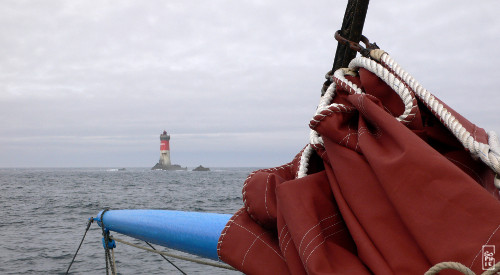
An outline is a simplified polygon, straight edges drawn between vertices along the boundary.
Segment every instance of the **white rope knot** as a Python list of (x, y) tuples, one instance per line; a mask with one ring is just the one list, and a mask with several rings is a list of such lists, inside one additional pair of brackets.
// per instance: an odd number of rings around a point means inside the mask
[(355, 70), (352, 68), (341, 68), (341, 69), (343, 72), (344, 76), (347, 75), (355, 77), (358, 75), (356, 70)]
[(370, 57), (378, 62), (380, 62), (382, 55), (386, 53), (384, 50), (378, 49), (374, 49), (370, 51)]

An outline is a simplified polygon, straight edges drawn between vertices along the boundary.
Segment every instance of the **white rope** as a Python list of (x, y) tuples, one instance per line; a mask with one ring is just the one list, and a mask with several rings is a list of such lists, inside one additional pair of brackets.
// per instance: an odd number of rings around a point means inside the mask
[(335, 91), (336, 87), (335, 83), (331, 83), (329, 87), (327, 89), (325, 93), (320, 99), (316, 113), (320, 113), (320, 109), (324, 109), (325, 108), (330, 104), (331, 104), (331, 100), (333, 99), (335, 95)]
[(392, 88), (399, 96), (405, 106), (405, 110), (400, 116), (395, 119), (406, 124), (412, 121), (415, 116), (417, 109), (417, 101), (412, 92), (408, 89), (407, 85), (395, 75), (378, 63), (371, 59), (363, 57), (356, 57), (350, 62), (349, 67), (354, 70), (358, 70), (360, 68), (364, 68), (376, 75)]
[[(334, 72), (332, 83), (320, 100), (318, 107), (310, 125), (316, 125), (325, 116), (327, 112), (333, 108), (349, 108), (341, 104), (331, 103), (335, 95), (335, 89), (339, 86), (351, 94), (360, 94), (364, 92), (344, 76), (348, 75), (354, 76), (359, 68), (364, 68), (376, 75), (392, 88), (400, 97), (405, 106), (405, 112), (395, 119), (404, 123), (409, 123), (416, 114), (417, 106), (416, 96), (432, 111), (471, 154), (472, 156), (480, 159), (487, 165), (496, 172), (495, 184), (500, 190), (500, 144), (497, 134), (492, 131), (488, 133), (488, 144), (477, 141), (474, 137), (433, 95), (424, 88), (409, 74), (405, 71), (386, 53), (382, 50), (373, 50), (370, 54), (373, 58), (380, 62), (380, 64), (373, 60), (363, 57), (354, 58), (349, 65), (349, 68), (343, 68)], [(307, 168), (310, 157), (313, 151), (313, 146), (307, 146), (301, 157), (299, 166), (298, 177), (304, 177), (307, 173)], [(313, 129), (310, 134), (310, 145), (319, 145), (323, 146), (323, 141), (320, 135)]]
[(489, 139), (487, 145), (476, 140), (472, 134), (454, 117), (452, 113), (447, 110), (431, 93), (424, 88), (410, 75), (405, 71), (387, 54), (382, 54), (381, 59), (382, 65), (386, 66), (398, 76), (414, 91), (416, 95), (443, 123), (472, 155), (481, 159), (481, 160), (498, 174), (500, 173), (500, 147), (497, 135), (493, 132), (488, 133)]
[(346, 80), (345, 76), (348, 75), (352, 76), (352, 70), (350, 70), (346, 68), (340, 68), (334, 72), (333, 77), (334, 82), (342, 88), (351, 94), (362, 94), (363, 92), (358, 86), (347, 79)]
[[(464, 265), (460, 263), (456, 262), (440, 262), (429, 269), (424, 275), (434, 275), (444, 270), (451, 269), (456, 270), (466, 275), (475, 275), (475, 274), (471, 269)], [(490, 275), (497, 274), (497, 273), (500, 269), (500, 262), (498, 262), (491, 268), (483, 272), (482, 275)]]
[[(323, 141), (321, 137), (315, 130), (310, 130), (310, 144), (308, 144), (302, 153), (299, 163), (299, 168), (297, 174), (297, 178), (301, 178), (306, 176), (308, 171), (308, 167), (310, 158), (314, 150), (312, 145), (316, 144), (322, 146), (323, 146)], [(331, 84), (328, 88), (325, 93), (321, 98), (316, 111), (315, 116), (319, 115), (323, 112), (327, 110), (332, 106), (331, 102), (335, 95), (335, 91), (336, 87), (335, 83), (331, 83)]]
[(111, 249), (112, 259), (114, 269), (111, 270), (113, 275), (116, 275), (117, 273), (117, 268), (115, 259), (114, 250), (115, 249)]
[[(300, 156), (299, 169), (297, 174), (297, 178), (301, 178), (306, 176), (308, 171), (309, 160), (311, 155), (312, 155), (313, 149), (311, 145), (312, 144), (308, 144), (302, 153), (301, 158)], [(311, 133), (313, 132), (312, 130)]]
[(428, 270), (428, 271), (423, 274), (426, 275), (434, 275), (444, 270), (451, 269), (456, 270), (466, 275), (475, 275), (475, 273), (470, 269), (464, 265), (460, 263), (456, 262), (442, 262), (435, 265)]

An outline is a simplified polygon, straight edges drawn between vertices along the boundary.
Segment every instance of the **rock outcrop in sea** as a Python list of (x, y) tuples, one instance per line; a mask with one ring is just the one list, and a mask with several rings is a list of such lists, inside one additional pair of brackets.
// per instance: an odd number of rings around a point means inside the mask
[(210, 171), (210, 169), (206, 167), (204, 167), (201, 165), (199, 165), (199, 166), (193, 169), (192, 171)]

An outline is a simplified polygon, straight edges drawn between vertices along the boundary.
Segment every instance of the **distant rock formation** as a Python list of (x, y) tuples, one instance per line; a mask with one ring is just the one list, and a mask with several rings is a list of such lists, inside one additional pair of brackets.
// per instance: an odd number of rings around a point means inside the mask
[(201, 164), (200, 166), (199, 166), (192, 170), (193, 171), (210, 171), (210, 169), (202, 166)]
[(187, 167), (181, 167), (181, 166), (176, 164), (170, 165), (164, 165), (159, 162), (151, 169), (154, 170), (165, 170), (169, 171), (182, 170), (187, 170)]

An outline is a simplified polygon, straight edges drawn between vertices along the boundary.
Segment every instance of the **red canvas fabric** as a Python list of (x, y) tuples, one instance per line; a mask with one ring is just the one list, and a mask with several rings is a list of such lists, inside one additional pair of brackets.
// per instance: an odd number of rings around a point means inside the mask
[[(302, 151), (288, 164), (275, 168), (259, 170), (251, 174), (244, 183), (243, 192), (244, 207), (233, 216), (221, 235), (218, 248), (220, 259), (247, 274), (422, 274), (435, 264), (445, 261), (458, 261), (478, 273), (482, 272), (482, 245), (500, 245), (500, 210), (499, 193), (494, 184), (495, 173), (481, 161), (473, 158), (460, 142), (422, 102), (418, 102), (418, 107), (410, 122), (404, 124), (394, 119), (405, 110), (400, 98), (390, 87), (369, 71), (360, 68), (357, 77), (346, 77), (363, 90), (363, 94), (352, 94), (337, 86), (333, 103), (341, 103), (349, 108), (332, 109), (319, 119), (313, 120), (310, 125), (322, 137), (324, 144), (313, 146), (316, 150), (309, 160), (307, 177), (297, 178)], [(476, 140), (487, 143), (488, 136), (484, 131), (448, 108), (473, 135)], [(440, 274), (460, 274), (455, 271), (445, 271)], [(500, 261), (500, 250), (495, 261)]]

